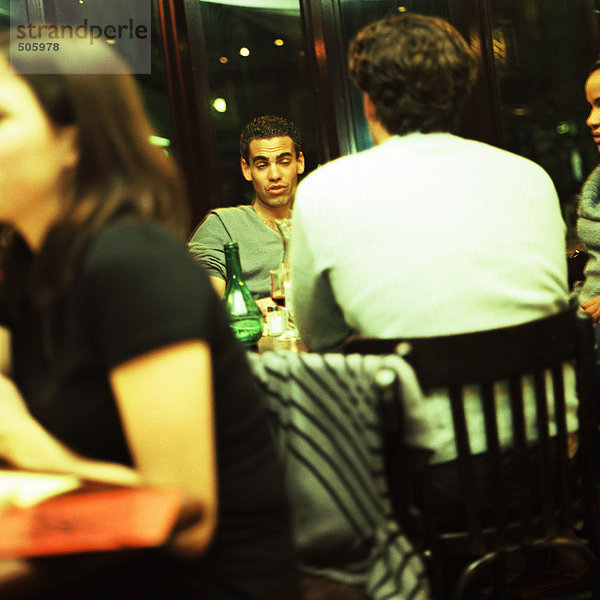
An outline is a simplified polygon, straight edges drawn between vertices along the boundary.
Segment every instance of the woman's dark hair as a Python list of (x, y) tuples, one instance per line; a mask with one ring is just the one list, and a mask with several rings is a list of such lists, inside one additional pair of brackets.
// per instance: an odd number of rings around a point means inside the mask
[(461, 109), (476, 80), (477, 74), (477, 60), (475, 55), (455, 28), (440, 18), (408, 13), (403, 15), (390, 17), (364, 27), (350, 44), (349, 53), (349, 66), (351, 77), (359, 89), (367, 94), (375, 107), (377, 118), (390, 134), (404, 135), (414, 131), (426, 133), (438, 131), (449, 131), (454, 128)]
[(11, 66), (30, 87), (50, 120), (56, 126), (74, 125), (77, 131), (79, 158), (65, 197), (61, 215), (48, 232), (39, 251), (33, 257), (21, 236), (14, 233), (6, 244), (1, 266), (5, 269), (1, 289), (2, 300), (15, 310), (22, 298), (30, 298), (45, 320), (51, 317), (58, 301), (73, 283), (80, 261), (93, 236), (106, 224), (117, 217), (125, 214), (145, 219), (156, 219), (184, 240), (188, 232), (188, 211), (182, 180), (173, 160), (150, 141), (153, 129), (145, 113), (135, 81), (109, 46), (100, 41), (90, 44), (89, 40), (65, 39), (60, 41), (60, 52), (19, 52), (11, 46), (10, 38), (8, 34), (0, 38), (0, 51)]

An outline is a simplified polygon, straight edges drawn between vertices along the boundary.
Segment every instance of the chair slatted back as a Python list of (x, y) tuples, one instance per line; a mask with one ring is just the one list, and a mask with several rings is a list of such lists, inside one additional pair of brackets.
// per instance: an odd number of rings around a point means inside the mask
[[(452, 413), (459, 479), (464, 501), (464, 520), (458, 519), (456, 528), (441, 531), (430, 508), (433, 503), (427, 483), (427, 468), (413, 473), (409, 485), (397, 466), (403, 451), (406, 461), (409, 450), (403, 447), (400, 431), (386, 433), (386, 449), (394, 459), (385, 458), (388, 482), (401, 475), (404, 485), (389, 485), (395, 510), (400, 521), (417, 516), (424, 521), (411, 528), (421, 539), (415, 541), (431, 553), (433, 587), (441, 598), (446, 585), (442, 556), (463, 556), (470, 566), (493, 562), (508, 553), (534, 545), (555, 545), (561, 543), (563, 531), (574, 526), (583, 504), (591, 544), (598, 549), (598, 480), (594, 463), (598, 433), (594, 374), (593, 332), (590, 320), (570, 309), (552, 316), (520, 325), (487, 331), (430, 338), (394, 339), (355, 338), (347, 342), (344, 351), (368, 354), (399, 353), (412, 365), (424, 394), (441, 388), (447, 390)], [(477, 478), (465, 407), (465, 388), (476, 389), (481, 405), (487, 450), (484, 464), (491, 488), (483, 499)], [(564, 364), (571, 364), (575, 371), (579, 404), (578, 459), (577, 482), (569, 455)], [(508, 393), (510, 412), (512, 471), (506, 470), (506, 448), (502, 447), (498, 408), (500, 403), (495, 392), (500, 384)], [(528, 439), (526, 417), (529, 400), (524, 397), (524, 386), (530, 386), (534, 398), (536, 441)], [(475, 569), (464, 572), (455, 594), (459, 598)], [(402, 491), (405, 487), (416, 505), (408, 506)], [(506, 572), (499, 584), (505, 595), (507, 589)], [(592, 561), (591, 553), (579, 543), (587, 561)], [(507, 485), (507, 478), (513, 478), (512, 488)]]

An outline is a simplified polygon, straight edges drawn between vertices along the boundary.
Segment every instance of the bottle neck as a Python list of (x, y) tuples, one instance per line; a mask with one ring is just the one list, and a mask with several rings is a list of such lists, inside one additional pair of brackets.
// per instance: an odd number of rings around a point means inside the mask
[(237, 246), (230, 245), (226, 245), (224, 249), (225, 253), (227, 276), (228, 279), (235, 279), (242, 280), (242, 273), (240, 260), (239, 255), (239, 250)]

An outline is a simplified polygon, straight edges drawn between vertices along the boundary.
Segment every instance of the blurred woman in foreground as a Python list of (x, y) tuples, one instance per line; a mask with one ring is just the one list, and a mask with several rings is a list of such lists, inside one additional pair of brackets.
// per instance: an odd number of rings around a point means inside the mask
[(143, 593), (143, 598), (278, 599), (296, 598), (287, 505), (265, 417), (255, 392), (243, 349), (235, 342), (207, 276), (189, 257), (183, 242), (188, 233), (184, 195), (175, 164), (148, 140), (152, 133), (133, 80), (104, 43), (64, 39), (56, 52), (16, 52), (4, 38), (0, 63), (0, 223), (15, 229), (2, 262), (0, 286), (0, 458), (20, 469), (72, 473), (86, 479), (131, 485), (174, 485), (184, 490), (188, 501), (201, 507), (203, 518), (175, 538), (171, 553), (145, 554), (139, 569), (104, 577), (106, 589), (86, 587), (86, 597), (105, 597), (116, 588)]

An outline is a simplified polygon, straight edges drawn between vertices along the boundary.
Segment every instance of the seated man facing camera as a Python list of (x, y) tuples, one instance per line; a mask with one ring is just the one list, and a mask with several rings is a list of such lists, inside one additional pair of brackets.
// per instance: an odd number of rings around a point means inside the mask
[(218, 294), (223, 296), (227, 277), (223, 244), (233, 241), (238, 243), (244, 280), (261, 308), (271, 303), (269, 270), (278, 268), (283, 254), (283, 240), (275, 224), (277, 220), (290, 218), (293, 199), (297, 186), (298, 176), (304, 172), (304, 157), (301, 150), (301, 136), (294, 124), (281, 117), (269, 115), (255, 118), (243, 129), (240, 140), (241, 168), (244, 178), (253, 184), (254, 198), (252, 204), (211, 210), (193, 234), (189, 242), (189, 249), (195, 259), (208, 269), (211, 281)]

